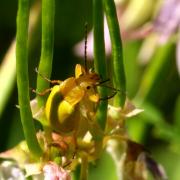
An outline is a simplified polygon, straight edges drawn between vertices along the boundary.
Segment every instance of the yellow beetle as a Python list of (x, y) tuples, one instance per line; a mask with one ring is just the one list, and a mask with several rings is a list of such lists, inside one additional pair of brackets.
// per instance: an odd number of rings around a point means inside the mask
[(59, 84), (54, 86), (53, 87), (47, 100), (45, 107), (45, 113), (48, 123), (53, 130), (59, 133), (63, 134), (67, 134), (71, 133), (75, 131), (79, 128), (79, 123), (82, 115), (83, 116), (89, 116), (89, 112), (88, 110), (90, 105), (96, 106), (98, 101), (99, 101), (99, 97), (94, 87), (98, 84), (99, 84), (100, 79), (99, 75), (93, 72), (86, 72), (84, 68), (79, 64), (77, 64), (75, 68), (75, 77), (71, 77), (63, 81), (59, 82)]

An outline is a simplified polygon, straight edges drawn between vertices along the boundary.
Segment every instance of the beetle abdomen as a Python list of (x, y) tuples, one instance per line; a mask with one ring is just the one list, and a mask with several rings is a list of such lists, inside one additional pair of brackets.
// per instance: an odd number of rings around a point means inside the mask
[(54, 131), (64, 134), (68, 134), (75, 130), (77, 128), (79, 120), (79, 112), (77, 106), (79, 105), (71, 106), (73, 105), (66, 101), (65, 101), (63, 96), (62, 95), (59, 90), (59, 85), (55, 85), (57, 86), (54, 86), (48, 98), (46, 105), (46, 110), (45, 108), (46, 113), (46, 117), (48, 120), (50, 125)]

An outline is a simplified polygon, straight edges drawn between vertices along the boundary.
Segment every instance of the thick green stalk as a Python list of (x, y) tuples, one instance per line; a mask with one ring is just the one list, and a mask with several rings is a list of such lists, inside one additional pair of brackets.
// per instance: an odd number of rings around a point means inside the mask
[[(52, 68), (53, 53), (54, 41), (54, 25), (55, 5), (55, 0), (42, 0), (42, 35), (41, 50), (41, 54), (39, 66), (38, 70), (40, 74), (41, 74), (45, 77), (50, 79)], [(49, 88), (49, 82), (48, 82), (39, 75), (38, 74), (37, 83), (37, 92), (43, 92), (44, 90)], [(45, 105), (46, 100), (47, 96), (38, 96), (38, 103), (40, 107)]]
[[(94, 59), (95, 69), (97, 73), (101, 76), (102, 80), (106, 80), (107, 79), (107, 75), (105, 54), (104, 35), (104, 28), (103, 13), (102, 0), (93, 0), (93, 16), (94, 34)], [(107, 100), (101, 100), (99, 104), (96, 116), (97, 120), (99, 123), (102, 129), (104, 130), (106, 122), (107, 114)], [(105, 98), (108, 96), (107, 93), (107, 89), (103, 87), (99, 87), (98, 89), (100, 97), (101, 98)]]
[(103, 0), (104, 2), (105, 13), (106, 15), (108, 25), (110, 36), (112, 49), (113, 63), (114, 77), (113, 82), (114, 80), (114, 86), (118, 91), (116, 96), (115, 97), (114, 102), (115, 106), (119, 106), (123, 107), (126, 99), (126, 82), (124, 68), (123, 59), (122, 40), (121, 42), (120, 30), (118, 21), (116, 11), (115, 5), (113, 0)]
[(42, 152), (42, 151), (38, 143), (36, 136), (35, 128), (33, 122), (31, 110), (30, 106), (29, 89), (28, 68), (28, 33), (29, 13), (29, 0), (19, 0), (18, 4), (17, 25), (16, 46), (16, 58), (17, 78), (18, 94), (20, 109), (21, 120), (26, 141), (29, 149), (33, 155), (38, 156), (36, 157), (41, 156)]

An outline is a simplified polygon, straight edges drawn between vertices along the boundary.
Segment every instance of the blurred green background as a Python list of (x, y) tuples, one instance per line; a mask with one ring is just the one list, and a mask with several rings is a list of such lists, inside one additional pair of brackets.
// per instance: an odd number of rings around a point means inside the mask
[[(138, 56), (144, 39), (139, 40), (124, 40), (123, 45), (125, 67), (127, 83), (127, 92), (128, 98), (134, 102), (138, 108), (142, 108), (146, 111), (136, 117), (127, 120), (127, 131), (132, 139), (145, 145), (152, 153), (153, 158), (163, 165), (170, 180), (180, 180), (180, 95), (180, 81), (176, 65), (176, 59), (175, 52), (176, 48), (174, 42), (169, 42), (162, 46), (156, 48), (154, 53), (147, 64), (143, 65), (140, 62)], [(90, 31), (92, 26), (92, 0), (63, 0), (61, 1), (56, 1), (55, 28), (54, 58), (53, 63), (52, 79), (64, 79), (73, 75), (75, 63), (83, 63), (83, 57), (80, 58), (75, 55), (73, 49), (76, 44), (84, 38), (84, 24), (88, 21), (88, 31)], [(12, 89), (9, 93), (7, 101), (0, 108), (3, 111), (0, 114), (0, 151), (6, 150), (12, 147), (24, 139), (20, 120), (19, 111), (16, 105), (18, 104), (17, 97), (17, 89), (16, 82), (12, 83)], [(1, 0), (0, 5), (0, 67), (1, 69), (3, 59), (11, 43), (15, 37), (16, 29), (17, 0)], [(30, 87), (35, 88), (36, 84), (36, 74), (34, 70), (38, 65), (40, 55), (41, 33), (40, 17), (30, 38), (29, 51), (29, 67)], [(98, 169), (99, 174), (103, 174), (106, 179), (113, 179), (113, 163), (108, 155), (104, 155), (104, 159), (103, 168)], [(96, 173), (92, 174), (90, 179), (99, 179)], [(0, 82), (0, 89), (3, 91), (4, 84)], [(10, 76), (8, 72), (3, 78)], [(31, 93), (32, 99), (35, 94)], [(151, 18), (150, 14), (147, 19)], [(139, 26), (143, 23), (141, 22)]]

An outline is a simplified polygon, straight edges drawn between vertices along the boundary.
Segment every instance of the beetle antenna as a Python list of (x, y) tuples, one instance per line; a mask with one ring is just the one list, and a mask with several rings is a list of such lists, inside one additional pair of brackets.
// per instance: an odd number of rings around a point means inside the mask
[(109, 81), (110, 81), (110, 79), (106, 79), (106, 80), (101, 81), (97, 84), (95, 85), (97, 86), (101, 86), (101, 84), (103, 84)]
[(122, 90), (114, 88), (115, 87), (112, 87), (105, 85), (100, 84), (99, 86), (107, 88), (112, 90), (116, 92), (119, 92), (125, 94), (127, 93), (122, 91)]
[(84, 60), (85, 70), (87, 73), (88, 68), (87, 70), (87, 30), (88, 24), (89, 23), (85, 22), (85, 35), (84, 48)]
[[(127, 93), (122, 91), (123, 90), (117, 89), (116, 88), (103, 84), (105, 83), (109, 81), (110, 81), (110, 79), (106, 79), (106, 80), (101, 81), (97, 84), (94, 86), (99, 86), (107, 88), (113, 90), (115, 92), (120, 92), (124, 94), (128, 94)], [(108, 99), (109, 99), (109, 98), (108, 97)]]
[(117, 93), (118, 92), (114, 92), (112, 95), (105, 97), (100, 98), (99, 100), (103, 100), (101, 101), (106, 100), (113, 98)]

